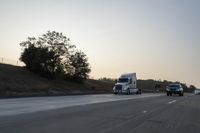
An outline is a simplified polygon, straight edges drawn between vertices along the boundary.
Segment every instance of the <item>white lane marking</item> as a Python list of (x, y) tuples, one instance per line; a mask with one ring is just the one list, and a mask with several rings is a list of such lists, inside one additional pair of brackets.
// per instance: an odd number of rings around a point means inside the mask
[(145, 111), (144, 109), (143, 113), (147, 113), (146, 109)]
[(171, 100), (173, 101), (168, 102), (168, 104), (171, 104), (177, 101), (175, 100)]

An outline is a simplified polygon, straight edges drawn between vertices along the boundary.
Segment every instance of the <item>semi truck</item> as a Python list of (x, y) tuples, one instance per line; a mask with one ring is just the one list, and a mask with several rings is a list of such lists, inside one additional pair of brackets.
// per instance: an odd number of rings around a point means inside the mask
[(129, 94), (133, 93), (137, 94), (141, 94), (141, 90), (137, 88), (137, 80), (136, 73), (125, 73), (127, 74), (122, 74), (118, 79), (114, 87), (113, 88), (113, 93), (116, 94), (120, 93), (125, 94)]

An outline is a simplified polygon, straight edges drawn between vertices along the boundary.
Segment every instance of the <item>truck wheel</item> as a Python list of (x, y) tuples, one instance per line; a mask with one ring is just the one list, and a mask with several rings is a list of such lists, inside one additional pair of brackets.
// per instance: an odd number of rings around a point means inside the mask
[(142, 94), (142, 91), (140, 90), (138, 90), (138, 94)]
[(170, 93), (170, 96), (172, 96), (172, 93)]

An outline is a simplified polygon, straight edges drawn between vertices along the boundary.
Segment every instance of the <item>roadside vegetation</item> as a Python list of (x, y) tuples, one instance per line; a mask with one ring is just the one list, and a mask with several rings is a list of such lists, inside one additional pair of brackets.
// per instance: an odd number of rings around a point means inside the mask
[(81, 51), (77, 49), (76, 50), (76, 46), (70, 43), (70, 39), (65, 36), (61, 33), (54, 31), (48, 31), (47, 33), (42, 35), (42, 36), (37, 38), (35, 37), (30, 37), (25, 41), (21, 42), (20, 45), (22, 47), (22, 51), (21, 55), (20, 60), (25, 63), (25, 67), (30, 71), (40, 75), (44, 77), (49, 78), (63, 77), (67, 80), (78, 82), (82, 82), (90, 76), (87, 75), (91, 72), (90, 66), (88, 62), (87, 56)]

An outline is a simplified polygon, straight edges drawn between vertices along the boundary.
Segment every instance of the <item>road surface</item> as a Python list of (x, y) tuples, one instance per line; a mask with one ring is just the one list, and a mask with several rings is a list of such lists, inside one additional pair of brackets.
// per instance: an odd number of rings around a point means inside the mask
[[(162, 94), (123, 95), (110, 95), (92, 95), (78, 96), (56, 97), (9, 99), (0, 100), (0, 133), (148, 133), (200, 133), (200, 96), (195, 96), (191, 94), (187, 94), (183, 97), (176, 96), (168, 97)], [(59, 100), (64, 106), (59, 105)], [(38, 108), (40, 109), (33, 109)]]

